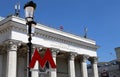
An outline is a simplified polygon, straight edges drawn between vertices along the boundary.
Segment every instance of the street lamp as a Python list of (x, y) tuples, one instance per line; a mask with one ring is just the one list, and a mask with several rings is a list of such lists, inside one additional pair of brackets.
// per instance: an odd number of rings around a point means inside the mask
[[(36, 4), (32, 1), (30, 1), (26, 3), (24, 7), (25, 11), (25, 16), (27, 28), (28, 38), (28, 44), (27, 42), (28, 47), (27, 60), (27, 65), (29, 65), (31, 60), (32, 50), (32, 41), (31, 43), (33, 33), (34, 33), (36, 22), (34, 20), (34, 11), (36, 7)], [(27, 70), (27, 77), (31, 77), (31, 72), (29, 67)]]
[(36, 10), (36, 4), (32, 1), (28, 2), (27, 2), (24, 7), (25, 11), (25, 15), (26, 19), (28, 22), (33, 21), (34, 13), (35, 8)]

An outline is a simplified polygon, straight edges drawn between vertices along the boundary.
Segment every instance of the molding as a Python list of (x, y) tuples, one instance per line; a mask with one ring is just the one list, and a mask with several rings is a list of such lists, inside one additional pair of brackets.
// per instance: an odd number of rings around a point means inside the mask
[[(59, 49), (67, 52), (68, 50), (68, 52), (71, 51), (78, 51), (83, 52), (79, 50), (82, 48), (84, 51), (84, 49), (89, 50), (94, 52), (95, 54), (96, 52), (93, 51), (96, 51), (98, 47), (97, 45), (96, 47), (96, 42), (92, 40), (85, 38), (81, 37), (68, 33), (58, 30), (57, 30), (53, 28), (48, 27), (41, 24), (38, 24), (36, 25), (35, 36), (33, 37), (38, 38), (37, 40), (39, 40), (40, 37), (41, 41), (43, 39), (44, 41), (48, 41), (49, 45), (44, 45), (44, 47), (46, 46), (50, 46), (47, 48), (52, 47), (59, 48)], [(18, 17), (12, 16), (10, 17), (3, 19), (5, 20), (0, 21), (0, 31), (1, 33), (10, 31), (16, 31), (23, 34), (24, 36), (24, 34), (27, 35), (26, 24), (24, 19)], [(52, 41), (53, 43), (53, 44), (51, 43)], [(97, 54), (93, 55), (96, 56), (96, 55)], [(80, 53), (83, 54), (85, 53)], [(2, 40), (4, 40), (3, 38)], [(42, 43), (41, 45), (43, 45)], [(1, 31), (2, 30), (4, 31)]]
[[(75, 46), (83, 46), (87, 48), (87, 47), (92, 48), (96, 50), (96, 49), (99, 47), (95, 45), (95, 41), (88, 39), (77, 36), (72, 34), (57, 30), (43, 25), (39, 24), (37, 25), (36, 26), (35, 35), (36, 37), (40, 37), (51, 40), (63, 43), (68, 44)], [(5, 24), (6, 22), (10, 22), (10, 24), (12, 28), (12, 30), (22, 31), (22, 32), (27, 34), (26, 26), (25, 25), (25, 21), (22, 19), (18, 17), (12, 16), (13, 17), (9, 17), (3, 20), (4, 22), (6, 20)], [(8, 24), (6, 27), (8, 28)]]
[(39, 29), (36, 29), (36, 33), (35, 34), (37, 37), (41, 37), (47, 39), (59, 42), (66, 44), (68, 44), (74, 46), (83, 46), (87, 48), (88, 48), (88, 47), (96, 50), (98, 47), (97, 45), (89, 44), (91, 43), (86, 43), (81, 41), (75, 40), (71, 38), (59, 35), (49, 32), (44, 31)]

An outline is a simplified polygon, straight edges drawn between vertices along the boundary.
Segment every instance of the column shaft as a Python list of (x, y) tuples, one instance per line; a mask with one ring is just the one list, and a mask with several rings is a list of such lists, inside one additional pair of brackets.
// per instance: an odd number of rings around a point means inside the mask
[(68, 67), (69, 73), (69, 77), (75, 77), (75, 64), (74, 60), (76, 55), (78, 54), (74, 53), (70, 53), (68, 64), (69, 64)]
[(93, 64), (93, 73), (94, 77), (98, 77), (98, 71), (97, 64)]
[[(32, 71), (32, 77), (39, 77), (39, 71)], [(39, 70), (39, 64), (37, 60), (33, 70)]]
[(87, 56), (83, 56), (81, 62), (81, 69), (82, 77), (88, 77), (87, 65), (86, 60), (87, 62)]
[[(49, 75), (51, 77), (57, 77), (57, 69), (55, 69), (57, 68), (53, 69), (50, 67), (51, 72), (50, 70)], [(57, 52), (53, 50), (54, 51), (50, 51), (52, 52), (52, 56), (55, 64), (56, 64), (56, 56)]]
[(6, 77), (16, 77), (17, 69), (17, 46), (11, 43), (10, 42), (9, 48), (7, 54), (7, 68), (6, 72), (7, 70), (6, 74), (7, 72)]
[(88, 77), (87, 67), (87, 63), (83, 62), (82, 61), (81, 66), (82, 77)]
[(98, 71), (97, 62), (97, 58), (92, 58), (91, 62), (92, 66), (93, 73), (93, 77), (98, 77)]

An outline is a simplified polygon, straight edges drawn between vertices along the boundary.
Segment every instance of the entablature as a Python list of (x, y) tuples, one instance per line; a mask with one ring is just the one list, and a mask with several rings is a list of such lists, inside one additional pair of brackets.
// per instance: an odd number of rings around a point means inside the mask
[[(85, 38), (81, 37), (68, 33), (58, 30), (57, 30), (53, 28), (48, 27), (40, 24), (37, 24), (35, 32), (35, 34), (34, 38), (39, 38), (38, 40), (42, 38), (43, 39), (45, 39), (45, 41), (52, 42), (54, 43), (50, 45), (53, 47), (53, 46), (57, 48), (58, 48), (58, 47), (62, 49), (66, 49), (66, 50), (68, 49), (72, 50), (70, 51), (75, 51), (73, 50), (75, 49), (70, 49), (72, 47), (71, 46), (75, 48), (79, 51), (80, 50), (76, 48), (81, 48), (90, 50), (95, 51), (97, 50), (98, 46), (97, 47), (95, 41)], [(0, 27), (4, 27), (0, 29), (7, 28), (9, 29), (7, 30), (15, 31), (22, 34), (26, 35), (27, 34), (27, 30), (26, 30), (27, 28), (25, 22), (25, 20), (21, 18), (13, 16), (8, 18), (7, 18), (1, 21), (0, 24), (1, 25), (4, 23), (2, 22), (7, 23), (9, 23), (4, 26), (0, 26)], [(13, 34), (14, 38), (16, 35)], [(19, 40), (21, 41), (25, 40), (23, 39), (24, 40)], [(14, 39), (17, 40), (19, 39)], [(9, 28), (10, 26), (10, 30)]]
[[(76, 40), (88, 43), (93, 44), (93, 45), (97, 43), (96, 42), (90, 39), (85, 38), (83, 37), (77, 36), (73, 34), (69, 33), (59, 30), (46, 26), (45, 26), (41, 24), (37, 23), (36, 28), (42, 30), (46, 31), (47, 32), (51, 32), (51, 33), (63, 36)], [(5, 19), (4, 19), (2, 23), (0, 23), (0, 26), (3, 22), (4, 23), (8, 21), (13, 21), (18, 23), (24, 25), (26, 24), (24, 19), (14, 16), (10, 16), (12, 17), (9, 17)]]

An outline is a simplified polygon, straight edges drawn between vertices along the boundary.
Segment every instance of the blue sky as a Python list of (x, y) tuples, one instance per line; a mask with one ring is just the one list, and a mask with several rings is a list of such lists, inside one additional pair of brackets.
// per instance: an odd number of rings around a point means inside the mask
[[(94, 39), (100, 47), (97, 51), (98, 53), (99, 61), (109, 61), (116, 58), (115, 56), (116, 56), (114, 48), (120, 46), (120, 0), (33, 0), (37, 5), (37, 7), (35, 13), (35, 20), (38, 22), (58, 29), (60, 25), (61, 26), (64, 26), (64, 31), (72, 33), (78, 35), (83, 36), (84, 27), (87, 27), (88, 29), (88, 38)], [(8, 15), (14, 13), (14, 5), (19, 1), (20, 1), (21, 7), (21, 17), (24, 17), (24, 12), (23, 7), (26, 2), (30, 0), (4, 0), (0, 2), (0, 10), (1, 8), (0, 16), (6, 17)]]

